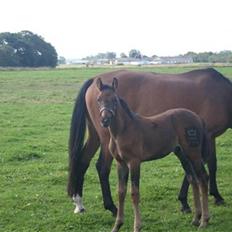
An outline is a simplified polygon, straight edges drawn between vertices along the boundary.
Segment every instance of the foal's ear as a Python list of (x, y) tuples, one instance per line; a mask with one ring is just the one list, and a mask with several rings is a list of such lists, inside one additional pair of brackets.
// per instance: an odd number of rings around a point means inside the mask
[(103, 87), (103, 84), (100, 78), (99, 77), (96, 81), (97, 88), (101, 91)]
[(113, 78), (112, 87), (114, 91), (116, 90), (118, 86), (118, 82), (117, 78)]

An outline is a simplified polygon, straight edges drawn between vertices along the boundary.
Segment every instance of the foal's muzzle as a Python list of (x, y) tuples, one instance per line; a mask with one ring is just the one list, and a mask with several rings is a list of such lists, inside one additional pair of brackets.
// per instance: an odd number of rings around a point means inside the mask
[(106, 107), (102, 107), (100, 110), (101, 121), (100, 122), (101, 126), (106, 128), (110, 126), (112, 119), (115, 113), (114, 112), (112, 109)]
[(110, 126), (111, 120), (111, 118), (103, 118), (101, 121), (101, 126), (106, 128)]

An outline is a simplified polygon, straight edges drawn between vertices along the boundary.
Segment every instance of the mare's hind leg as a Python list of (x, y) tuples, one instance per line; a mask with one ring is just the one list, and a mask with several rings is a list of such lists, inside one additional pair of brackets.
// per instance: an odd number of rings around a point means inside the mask
[(98, 173), (100, 181), (103, 198), (104, 206), (105, 209), (111, 211), (113, 216), (116, 216), (117, 212), (117, 209), (114, 203), (112, 198), (110, 186), (109, 181), (109, 176), (113, 159), (108, 148), (108, 142), (105, 141), (104, 144), (102, 144), (99, 158), (97, 162), (96, 166)]
[(214, 196), (215, 200), (215, 204), (220, 205), (224, 203), (224, 200), (220, 194), (218, 190), (216, 179), (217, 166), (216, 149), (215, 142), (215, 138), (212, 138), (211, 141), (210, 145), (211, 147), (211, 151), (210, 156), (207, 163), (208, 168), (209, 172), (209, 176), (210, 180), (209, 179), (210, 187), (210, 195)]
[(77, 183), (77, 188), (76, 192), (73, 196), (73, 199), (75, 207), (74, 213), (81, 213), (85, 211), (82, 200), (83, 190), (84, 176), (89, 166), (89, 164), (92, 158), (96, 152), (99, 146), (99, 139), (97, 134), (94, 128), (89, 124), (88, 123), (89, 135), (89, 136), (82, 150), (82, 158), (78, 164), (77, 168), (78, 170), (77, 179), (78, 185)]
[(190, 213), (191, 211), (191, 209), (188, 203), (187, 196), (188, 195), (189, 183), (187, 176), (188, 175), (185, 175), (183, 180), (182, 184), (178, 197), (178, 199), (181, 203), (181, 211), (185, 213)]
[(193, 218), (192, 224), (197, 225), (199, 225), (199, 221), (201, 216), (201, 206), (200, 199), (199, 188), (197, 184), (197, 180), (195, 172), (191, 162), (183, 151), (182, 148), (178, 147), (175, 149), (175, 153), (179, 159), (186, 174), (185, 173), (185, 178), (191, 183), (193, 191), (193, 194), (195, 211), (194, 220)]
[(191, 209), (188, 203), (187, 198), (189, 186), (189, 182), (188, 180), (187, 173), (190, 174), (191, 174), (189, 170), (186, 170), (187, 164), (188, 166), (188, 161), (184, 156), (182, 149), (179, 147), (177, 147), (174, 152), (177, 157), (178, 157), (181, 162), (182, 166), (185, 171), (185, 174), (181, 187), (178, 197), (178, 199), (181, 203), (181, 211), (186, 213), (190, 213), (191, 211)]

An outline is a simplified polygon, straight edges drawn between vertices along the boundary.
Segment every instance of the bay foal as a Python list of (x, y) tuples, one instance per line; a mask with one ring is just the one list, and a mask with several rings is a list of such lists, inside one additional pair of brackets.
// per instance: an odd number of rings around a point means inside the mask
[(203, 122), (195, 113), (185, 109), (173, 109), (152, 117), (144, 117), (134, 114), (129, 108), (125, 101), (121, 99), (116, 93), (118, 82), (116, 78), (114, 78), (111, 86), (103, 84), (99, 77), (96, 82), (99, 93), (97, 99), (100, 115), (100, 122), (101, 126), (109, 130), (110, 136), (109, 150), (117, 162), (118, 175), (119, 185), (118, 183), (119, 205), (116, 220), (112, 232), (118, 232), (123, 223), (124, 219), (124, 202), (127, 189), (127, 184), (129, 173), (131, 181), (131, 194), (134, 211), (134, 232), (140, 231), (141, 227), (141, 220), (139, 206), (139, 190), (140, 168), (141, 162), (162, 158), (172, 152), (176, 154), (180, 161), (192, 186), (195, 210), (195, 214), (192, 223), (200, 227), (207, 226), (209, 217), (208, 212), (208, 197), (207, 176), (202, 159), (202, 153), (204, 138), (206, 139)]

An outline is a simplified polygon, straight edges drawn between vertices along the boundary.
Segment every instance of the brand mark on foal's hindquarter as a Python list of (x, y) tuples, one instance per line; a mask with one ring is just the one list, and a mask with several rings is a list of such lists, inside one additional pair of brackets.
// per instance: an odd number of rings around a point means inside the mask
[(187, 141), (189, 145), (190, 146), (195, 147), (200, 145), (200, 139), (199, 130), (196, 129), (198, 128), (192, 127), (188, 128), (185, 128), (185, 136)]

